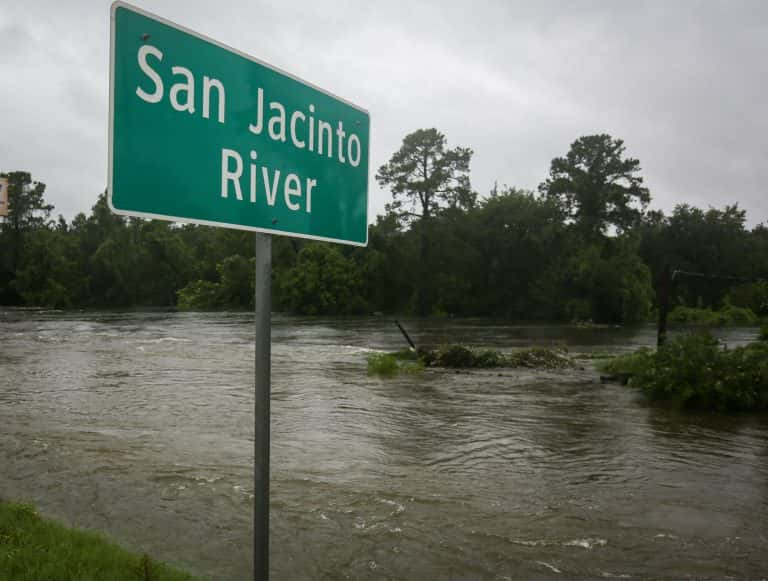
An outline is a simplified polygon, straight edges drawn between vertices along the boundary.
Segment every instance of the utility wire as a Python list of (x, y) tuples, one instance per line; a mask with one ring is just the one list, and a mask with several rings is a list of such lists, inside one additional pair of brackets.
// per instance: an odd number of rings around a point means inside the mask
[(704, 278), (717, 279), (751, 282), (766, 282), (767, 279), (763, 278), (756, 278), (732, 276), (693, 272), (676, 269), (672, 272), (672, 279), (674, 280), (677, 275), (681, 275)]

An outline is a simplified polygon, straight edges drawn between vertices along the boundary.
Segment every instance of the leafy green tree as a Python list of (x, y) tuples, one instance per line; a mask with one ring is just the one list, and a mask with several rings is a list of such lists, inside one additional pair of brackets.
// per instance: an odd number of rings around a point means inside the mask
[(532, 287), (531, 295), (538, 298), (549, 311), (549, 317), (580, 321), (588, 320), (600, 323), (634, 324), (647, 320), (653, 296), (650, 270), (636, 253), (636, 241), (625, 237), (598, 243), (578, 245), (565, 259), (554, 261), (550, 267)]
[(644, 210), (650, 200), (649, 190), (642, 186), (643, 180), (638, 174), (641, 168), (638, 159), (623, 157), (625, 149), (623, 141), (606, 134), (599, 134), (581, 137), (573, 143), (567, 155), (552, 159), (549, 178), (539, 186), (541, 192), (558, 203), (568, 219), (572, 220), (579, 232), (588, 239), (596, 239), (611, 226), (622, 232), (638, 224)]
[(137, 243), (134, 247), (137, 257), (138, 277), (139, 287), (136, 291), (137, 299), (141, 305), (153, 306), (173, 306), (176, 302), (176, 291), (196, 277), (195, 265), (191, 251), (180, 236), (176, 225), (164, 221), (152, 220), (138, 222)]
[(671, 216), (650, 224), (644, 223), (638, 232), (642, 237), (640, 251), (645, 262), (653, 268), (655, 277), (659, 276), (665, 263), (673, 269), (699, 274), (703, 276), (680, 275), (675, 278), (673, 290), (674, 301), (681, 305), (719, 308), (734, 281), (726, 277), (759, 277), (760, 270), (754, 268), (761, 263), (761, 254), (754, 245), (759, 235), (749, 233), (745, 227), (746, 213), (735, 204), (721, 210), (714, 208), (704, 210), (685, 204), (676, 206)]
[(216, 266), (219, 281), (197, 280), (188, 282), (184, 287), (177, 291), (179, 308), (190, 310), (223, 309), (241, 309), (253, 306), (254, 294), (254, 260), (238, 255), (233, 255), (226, 258)]
[(764, 316), (768, 315), (768, 282), (762, 281), (756, 282), (737, 284), (730, 288), (725, 299), (726, 304), (735, 305), (733, 306), (751, 309), (754, 313), (760, 316)]
[(405, 136), (401, 148), (393, 154), (390, 160), (379, 168), (376, 178), (381, 187), (389, 187), (393, 195), (393, 200), (388, 209), (404, 223), (414, 223), (419, 233), (419, 281), (417, 293), (417, 311), (420, 316), (431, 314), (433, 299), (430, 228), (432, 219), (443, 207), (466, 209), (474, 206), (476, 195), (471, 189), (469, 178), (469, 166), (472, 154), (472, 149), (459, 147), (447, 149), (445, 136), (435, 129), (419, 129)]
[(44, 195), (46, 187), (42, 182), (33, 181), (30, 172), (16, 171), (1, 175), (8, 178), (8, 214), (5, 224), (11, 231), (24, 232), (45, 226), (48, 222), (53, 206), (45, 202)]
[(0, 175), (8, 179), (8, 215), (0, 221), (0, 247), (4, 248), (0, 256), (0, 304), (19, 304), (22, 299), (13, 284), (17, 271), (21, 266), (22, 255), (26, 237), (32, 232), (47, 225), (53, 206), (45, 202), (44, 195), (46, 187), (44, 183), (33, 181), (30, 172), (16, 171)]
[(75, 306), (83, 293), (87, 281), (77, 263), (78, 255), (76, 241), (67, 231), (59, 228), (44, 228), (38, 229), (26, 236), (20, 265), (13, 284), (25, 304), (29, 305), (65, 308)]
[(309, 315), (326, 314), (333, 315), (358, 314), (367, 311), (367, 306), (361, 298), (362, 282), (356, 271), (354, 261), (343, 256), (336, 246), (323, 243), (309, 243), (298, 254), (295, 266), (283, 272), (277, 282), (282, 300), (281, 307), (297, 313)]
[(529, 318), (540, 313), (537, 302), (530, 292), (531, 285), (540, 278), (549, 265), (562, 256), (568, 246), (568, 233), (564, 230), (559, 209), (553, 201), (516, 188), (506, 188), (499, 193), (498, 189), (474, 211), (469, 229), (472, 237), (472, 245), (479, 255), (465, 266), (473, 274), (472, 311), (478, 314), (511, 316)]
[(413, 250), (418, 247), (418, 240), (415, 231), (404, 231), (399, 227), (398, 218), (391, 212), (377, 216), (377, 222), (369, 227), (369, 240), (367, 248), (354, 248), (350, 257), (355, 263), (356, 269), (360, 276), (362, 285), (361, 292), (363, 300), (371, 306), (372, 311), (405, 312), (414, 310), (411, 300), (414, 295), (415, 284), (414, 280), (418, 267), (418, 252)]
[(749, 266), (748, 275), (753, 278), (757, 278), (768, 279), (768, 226), (762, 223), (756, 226), (749, 232), (747, 244), (746, 254), (743, 258)]
[(220, 304), (227, 307), (252, 308), (254, 303), (254, 284), (255, 276), (254, 259), (249, 259), (240, 255), (232, 255), (223, 260), (217, 267), (220, 279)]
[(619, 240), (607, 253), (594, 246), (586, 248), (578, 258), (572, 273), (577, 299), (582, 298), (588, 305), (590, 318), (597, 322), (633, 324), (647, 320), (653, 296), (650, 271), (635, 252), (632, 244), (626, 244), (624, 240)]
[(91, 276), (91, 287), (95, 305), (111, 307), (121, 307), (135, 305), (139, 305), (137, 291), (140, 281), (138, 277), (139, 265), (131, 230), (127, 229), (116, 236), (105, 239), (89, 258), (89, 269)]
[(210, 310), (219, 308), (220, 284), (206, 280), (197, 280), (189, 283), (177, 292), (178, 296), (178, 308), (185, 310)]

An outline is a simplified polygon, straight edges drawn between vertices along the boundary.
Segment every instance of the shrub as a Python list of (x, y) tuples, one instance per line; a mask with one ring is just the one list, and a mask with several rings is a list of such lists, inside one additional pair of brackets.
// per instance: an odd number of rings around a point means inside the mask
[(671, 322), (698, 325), (721, 325), (722, 321), (718, 314), (710, 309), (698, 308), (682, 306), (676, 306), (669, 314), (667, 319)]
[(368, 374), (386, 377), (392, 377), (400, 373), (417, 373), (423, 370), (424, 364), (413, 352), (407, 351), (393, 353), (371, 353), (367, 356)]
[(524, 367), (533, 368), (556, 369), (569, 367), (573, 367), (573, 362), (564, 351), (539, 347), (535, 347), (528, 349), (513, 352), (507, 359), (507, 365), (511, 367)]
[(757, 323), (757, 317), (753, 311), (749, 308), (740, 307), (732, 305), (726, 305), (720, 312), (722, 324), (731, 325), (753, 325)]
[(205, 310), (214, 309), (219, 306), (220, 288), (220, 284), (209, 281), (201, 280), (197, 280), (189, 283), (183, 288), (177, 291), (178, 301), (178, 308), (182, 310)]
[(768, 409), (768, 343), (758, 342), (742, 347), (727, 349), (716, 339), (707, 333), (696, 333), (674, 338), (654, 353), (648, 349), (617, 358), (602, 367), (607, 371), (632, 373), (630, 384), (641, 389), (649, 399), (666, 401), (680, 407), (721, 411), (740, 411)]
[(768, 315), (768, 282), (763, 281), (759, 282), (746, 283), (734, 286), (728, 292), (727, 299), (730, 303), (736, 306), (749, 308), (754, 313), (760, 316)]
[(485, 350), (477, 353), (476, 356), (475, 366), (483, 368), (490, 368), (503, 366), (505, 363), (505, 357), (499, 351)]
[(710, 309), (679, 306), (675, 307), (669, 314), (669, 321), (683, 324), (717, 326), (722, 325), (754, 325), (757, 321), (757, 317), (751, 309), (728, 304), (719, 311), (713, 311)]
[(614, 357), (598, 366), (601, 371), (612, 374), (624, 374), (635, 375), (648, 368), (653, 364), (654, 351), (646, 347), (644, 347), (635, 352), (621, 355)]
[(422, 356), (427, 365), (454, 368), (487, 368), (510, 367), (522, 367), (548, 369), (557, 369), (573, 366), (573, 361), (566, 353), (561, 350), (537, 347), (515, 351), (506, 355), (501, 352), (492, 350), (476, 351), (461, 345), (451, 345), (434, 352), (428, 352)]
[(461, 345), (452, 345), (438, 351), (438, 353), (433, 364), (438, 366), (447, 367), (454, 367), (458, 368), (465, 367), (477, 367), (477, 356), (468, 348)]
[(367, 355), (368, 375), (378, 375), (386, 377), (390, 377), (394, 375), (398, 372), (399, 368), (397, 360), (394, 355), (385, 353), (371, 353)]

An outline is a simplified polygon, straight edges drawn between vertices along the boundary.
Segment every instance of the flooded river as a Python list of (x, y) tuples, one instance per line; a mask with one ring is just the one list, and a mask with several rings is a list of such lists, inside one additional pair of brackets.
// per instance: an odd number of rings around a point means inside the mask
[[(647, 407), (630, 388), (601, 383), (587, 361), (583, 370), (556, 372), (513, 371), (430, 372), (384, 380), (366, 375), (366, 353), (373, 349), (401, 349), (405, 343), (390, 319), (324, 320), (276, 316), (273, 324), (272, 573), (277, 580), (370, 579), (392, 580), (619, 579), (760, 579), (768, 576), (768, 418), (682, 414)], [(34, 502), (44, 514), (74, 525), (101, 530), (122, 544), (213, 579), (249, 579), (252, 570), (253, 324), (248, 314), (94, 313), (0, 311), (0, 497)], [(572, 352), (625, 351), (654, 341), (653, 329), (596, 329), (498, 324), (485, 321), (406, 321), (406, 328), (423, 344), (454, 342), (505, 349), (521, 346), (567, 344)], [(729, 344), (753, 339), (755, 329), (724, 331)]]

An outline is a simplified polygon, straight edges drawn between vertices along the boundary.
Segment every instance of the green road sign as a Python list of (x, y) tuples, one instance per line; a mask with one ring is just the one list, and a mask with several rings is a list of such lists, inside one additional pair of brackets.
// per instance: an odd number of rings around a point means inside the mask
[(111, 8), (109, 199), (112, 209), (120, 214), (250, 230), (359, 245), (367, 244), (367, 203), (370, 119), (367, 111), (265, 63), (132, 6), (116, 1)]

